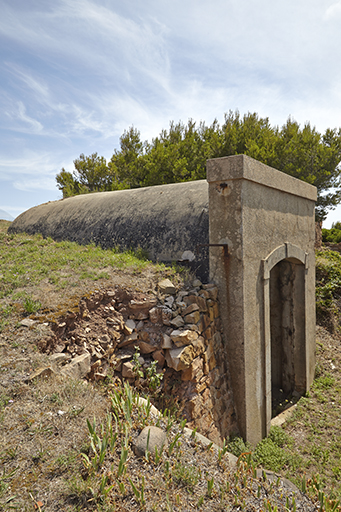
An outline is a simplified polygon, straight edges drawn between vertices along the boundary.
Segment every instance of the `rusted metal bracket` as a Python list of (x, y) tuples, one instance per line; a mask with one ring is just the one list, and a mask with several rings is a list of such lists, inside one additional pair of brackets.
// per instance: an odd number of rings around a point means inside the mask
[(200, 248), (205, 247), (222, 247), (224, 251), (224, 257), (227, 258), (229, 257), (228, 244), (198, 244), (196, 248), (196, 251), (198, 255), (200, 251)]

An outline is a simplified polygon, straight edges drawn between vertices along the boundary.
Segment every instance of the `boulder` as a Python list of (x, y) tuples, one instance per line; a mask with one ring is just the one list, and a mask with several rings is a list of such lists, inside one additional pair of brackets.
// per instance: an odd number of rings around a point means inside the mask
[(146, 455), (147, 449), (151, 456), (155, 456), (155, 446), (160, 454), (167, 442), (167, 437), (165, 432), (161, 429), (157, 427), (153, 426), (149, 426), (145, 427), (139, 435), (135, 443), (134, 448), (134, 452), (137, 457), (142, 457)]

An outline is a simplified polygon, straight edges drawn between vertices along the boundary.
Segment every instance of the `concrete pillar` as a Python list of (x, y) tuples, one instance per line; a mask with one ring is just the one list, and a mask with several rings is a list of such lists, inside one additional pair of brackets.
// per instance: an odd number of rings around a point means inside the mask
[(229, 364), (238, 424), (241, 435), (254, 445), (268, 433), (271, 419), (271, 402), (273, 390), (279, 385), (293, 391), (305, 392), (314, 378), (315, 356), (315, 266), (314, 246), (315, 232), (314, 208), (317, 195), (315, 187), (280, 172), (244, 155), (237, 155), (207, 161), (207, 180), (209, 184), (209, 234), (210, 244), (228, 244), (229, 256), (225, 258), (223, 247), (216, 246), (210, 247), (210, 279), (218, 285), (225, 343)]

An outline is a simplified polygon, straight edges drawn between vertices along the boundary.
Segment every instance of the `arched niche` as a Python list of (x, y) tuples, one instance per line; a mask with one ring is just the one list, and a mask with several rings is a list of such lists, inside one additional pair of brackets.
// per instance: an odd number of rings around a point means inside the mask
[(291, 395), (295, 391), (302, 394), (307, 390), (306, 373), (306, 275), (308, 268), (308, 254), (300, 248), (287, 242), (274, 250), (263, 261), (264, 293), (264, 340), (265, 362), (264, 388), (266, 405), (265, 416), (266, 436), (270, 428), (273, 406), (276, 401)]

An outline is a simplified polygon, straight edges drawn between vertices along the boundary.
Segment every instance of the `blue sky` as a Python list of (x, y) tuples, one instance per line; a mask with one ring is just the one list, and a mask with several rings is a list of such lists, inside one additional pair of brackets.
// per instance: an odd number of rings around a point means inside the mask
[[(341, 126), (341, 1), (329, 0), (210, 0), (140, 0), (96, 0), (0, 0), (0, 208), (14, 217), (32, 206), (61, 198), (54, 176), (63, 168), (73, 171), (73, 160), (83, 153), (87, 155), (97, 152), (108, 159), (119, 145), (119, 138), (123, 131), (133, 125), (140, 130), (142, 139), (150, 139), (169, 126), (170, 120), (187, 122), (189, 118), (211, 124), (216, 117), (221, 123), (225, 112), (237, 109), (243, 114), (249, 111), (269, 118), (271, 124), (283, 125), (290, 115), (302, 125), (308, 120), (320, 131)], [(327, 228), (333, 220), (341, 219), (341, 206), (324, 222)]]

